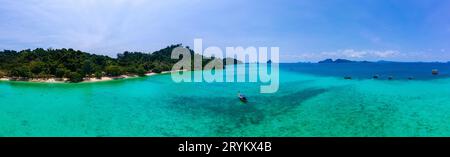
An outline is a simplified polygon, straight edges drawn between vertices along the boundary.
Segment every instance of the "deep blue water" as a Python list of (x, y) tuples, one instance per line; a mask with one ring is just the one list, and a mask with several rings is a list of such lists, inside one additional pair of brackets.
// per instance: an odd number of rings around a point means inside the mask
[[(450, 77), (450, 63), (324, 63), (320, 64), (308, 63), (294, 63), (292, 64), (281, 64), (279, 66), (285, 70), (297, 72), (306, 73), (323, 76), (344, 77), (349, 76), (355, 79), (372, 79), (374, 75), (379, 75), (380, 79), (388, 79), (389, 76), (391, 76), (395, 79), (400, 80), (405, 80), (411, 77), (418, 80), (426, 80), (440, 78), (445, 78)], [(432, 69), (439, 69), (439, 75), (432, 75)]]

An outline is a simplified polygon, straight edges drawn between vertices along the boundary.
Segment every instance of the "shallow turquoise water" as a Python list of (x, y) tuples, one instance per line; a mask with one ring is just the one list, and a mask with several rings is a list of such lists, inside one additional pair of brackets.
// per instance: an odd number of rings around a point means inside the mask
[[(6, 82), (0, 82), (0, 136), (171, 136), (320, 136), (450, 136), (450, 79), (446, 78), (430, 80), (400, 80), (392, 81), (367, 79), (345, 80), (340, 77), (322, 76), (290, 71), (282, 68), (280, 75), (280, 90), (273, 94), (259, 94), (259, 83), (174, 83), (169, 75), (163, 75), (141, 78), (98, 83), (66, 84), (53, 84)], [(245, 93), (249, 99), (249, 104), (242, 104), (236, 97), (237, 90)]]

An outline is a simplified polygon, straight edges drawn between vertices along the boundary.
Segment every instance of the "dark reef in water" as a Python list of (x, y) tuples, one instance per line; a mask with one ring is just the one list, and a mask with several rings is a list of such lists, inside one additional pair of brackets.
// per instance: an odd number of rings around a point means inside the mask
[[(308, 100), (328, 91), (328, 89), (314, 88), (307, 88), (309, 89), (302, 90), (298, 92), (274, 96), (256, 95), (248, 95), (258, 101), (252, 101), (244, 105), (233, 97), (217, 97), (213, 98), (190, 96), (173, 98), (170, 107), (172, 109), (180, 114), (198, 118), (214, 119), (214, 123), (210, 125), (214, 130), (215, 134), (220, 135), (225, 135), (230, 134), (237, 130), (250, 125), (257, 125), (266, 120), (270, 120), (276, 116), (283, 115), (286, 113), (303, 104), (303, 102)], [(212, 103), (218, 101), (222, 102), (224, 103)], [(225, 106), (222, 104), (228, 104)]]

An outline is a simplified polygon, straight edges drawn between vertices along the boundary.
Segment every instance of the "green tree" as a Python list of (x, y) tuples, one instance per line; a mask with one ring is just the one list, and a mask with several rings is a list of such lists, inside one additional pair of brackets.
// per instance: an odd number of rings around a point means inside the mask
[(30, 63), (30, 69), (33, 74), (37, 75), (44, 71), (45, 67), (45, 63), (40, 61), (33, 61), (31, 62)]
[(28, 67), (21, 66), (23, 67), (18, 67), (11, 69), (10, 73), (9, 71), (9, 76), (17, 77), (21, 77), (28, 78), (31, 76), (31, 73)]
[(48, 74), (44, 72), (42, 72), (38, 74), (37, 77), (38, 78), (45, 79), (49, 79), (51, 76)]
[(145, 76), (146, 72), (146, 70), (142, 67), (141, 67), (136, 70), (136, 74), (139, 76)]
[(97, 79), (101, 79), (103, 77), (103, 73), (98, 71), (96, 73), (95, 71), (95, 76)]
[(159, 66), (155, 66), (152, 70), (152, 72), (157, 73), (161, 73), (163, 71), (162, 67), (158, 65)]
[(70, 72), (69, 76), (68, 77), (69, 81), (72, 82), (81, 82), (83, 81), (83, 77), (80, 73), (76, 72)]
[(56, 70), (55, 77), (59, 78), (63, 78), (66, 74), (70, 72), (71, 71), (66, 70), (68, 69), (62, 68), (57, 68)]
[(87, 60), (83, 62), (82, 69), (82, 73), (86, 74), (84, 75), (89, 75), (93, 73), (94, 71), (94, 66), (93, 62), (89, 61), (91, 60)]
[(4, 73), (6, 72), (0, 71), (0, 78), (2, 78), (6, 76), (8, 74)]
[(123, 74), (122, 69), (121, 71), (121, 67), (113, 65), (109, 65), (111, 66), (107, 66), (105, 69), (106, 75), (116, 77), (114, 76), (119, 76)]

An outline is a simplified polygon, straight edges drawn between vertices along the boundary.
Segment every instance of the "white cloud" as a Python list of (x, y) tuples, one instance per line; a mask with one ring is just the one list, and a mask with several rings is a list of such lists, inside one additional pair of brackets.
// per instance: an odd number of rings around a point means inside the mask
[(375, 56), (383, 58), (386, 58), (395, 56), (400, 55), (400, 52), (392, 50), (389, 50), (385, 51), (374, 51), (371, 53)]
[(337, 53), (347, 57), (352, 58), (364, 58), (366, 56), (367, 52), (365, 51), (356, 51), (352, 49), (346, 49), (348, 50), (344, 50), (340, 52)]
[(361, 50), (348, 49), (344, 50), (339, 50), (335, 52), (323, 52), (318, 55), (320, 55), (326, 57), (338, 58), (340, 57), (345, 58), (356, 59), (360, 59), (369, 58), (367, 59), (374, 58), (388, 58), (397, 56), (401, 53), (399, 51), (393, 50), (387, 50), (383, 51), (375, 50)]

